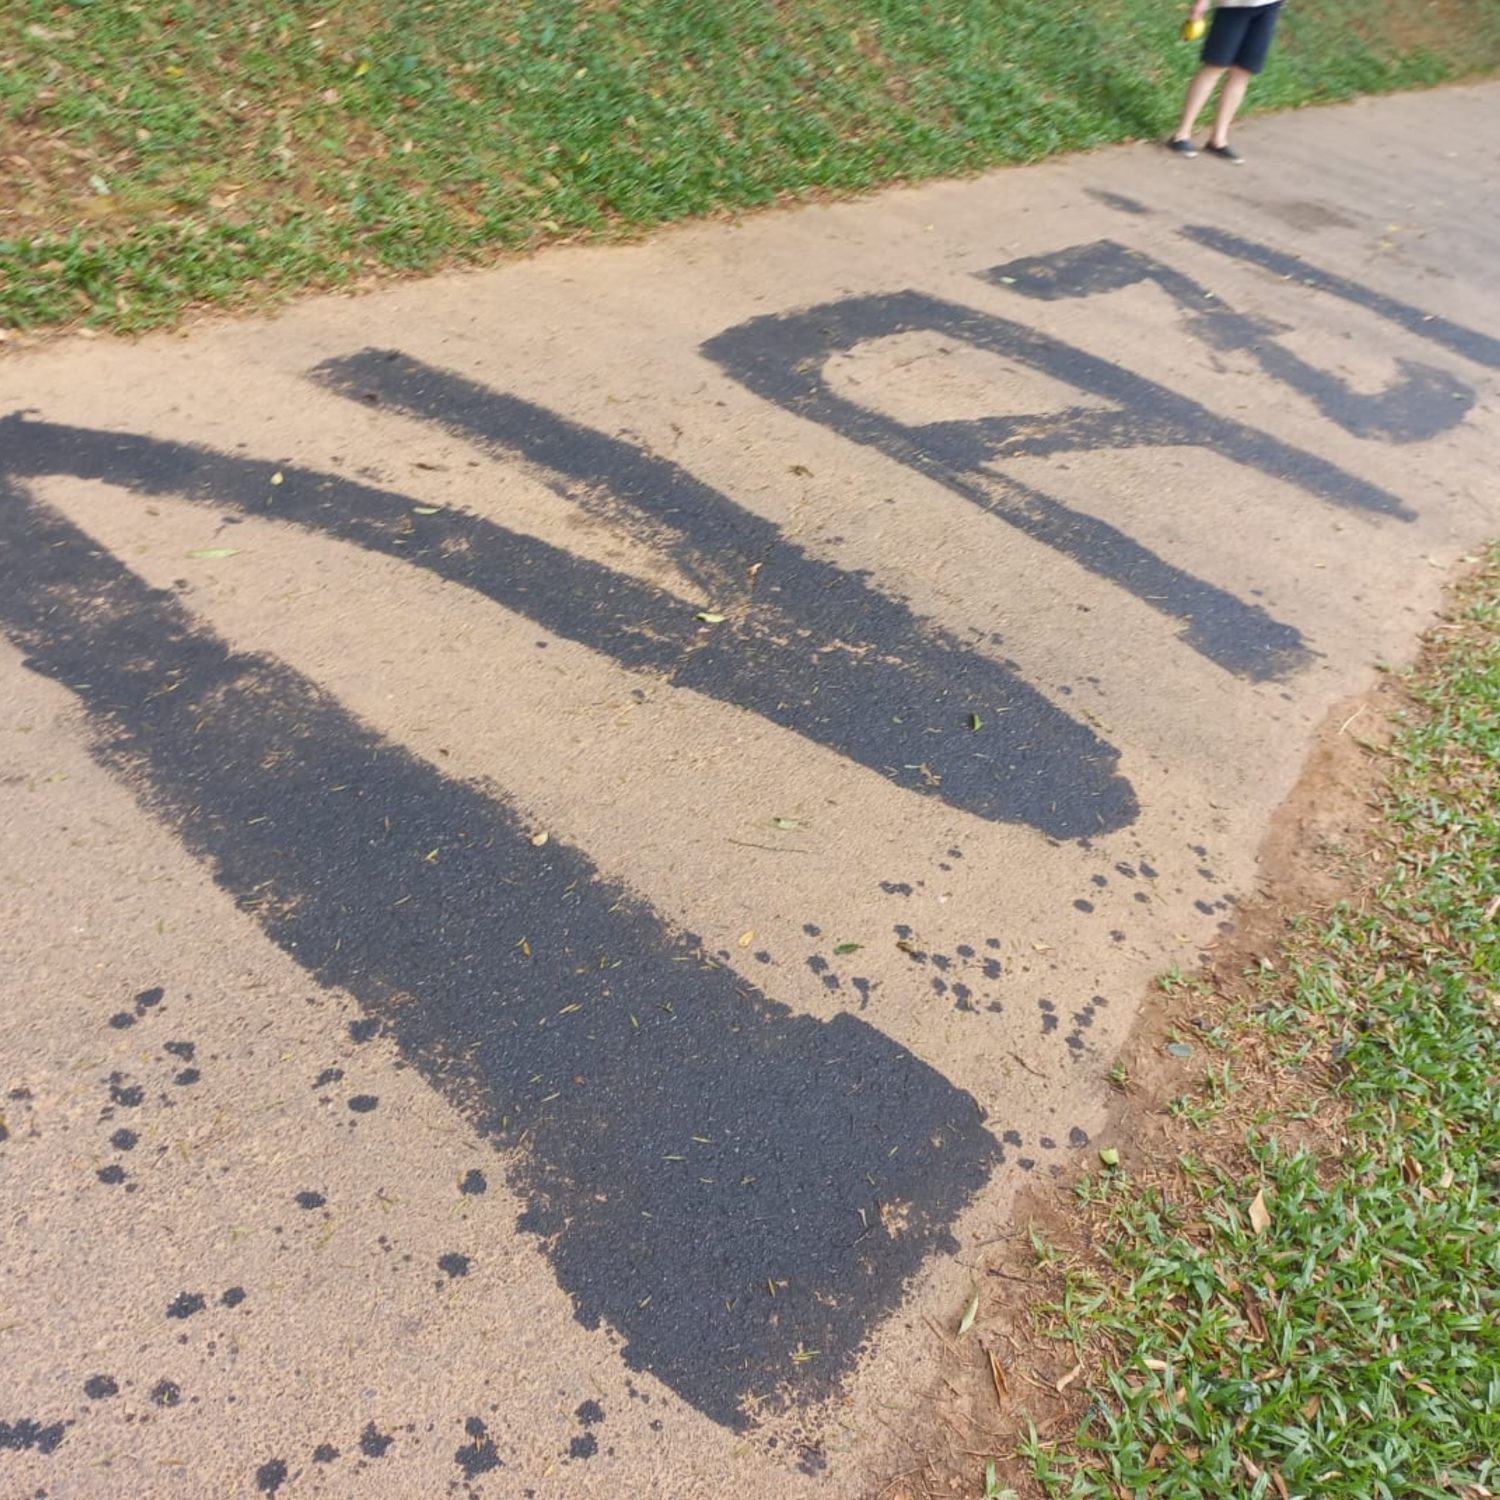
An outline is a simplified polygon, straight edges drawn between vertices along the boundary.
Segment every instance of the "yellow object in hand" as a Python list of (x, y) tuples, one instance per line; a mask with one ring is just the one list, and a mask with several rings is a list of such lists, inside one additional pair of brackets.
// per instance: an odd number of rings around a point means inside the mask
[(1185, 42), (1196, 42), (1203, 37), (1207, 29), (1207, 22), (1199, 16), (1188, 20), (1184, 23), (1181, 34), (1182, 38)]

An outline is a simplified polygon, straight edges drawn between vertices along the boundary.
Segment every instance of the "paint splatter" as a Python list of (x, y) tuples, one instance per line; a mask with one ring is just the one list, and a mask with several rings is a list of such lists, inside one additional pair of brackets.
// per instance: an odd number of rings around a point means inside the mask
[(456, 1278), (466, 1276), (471, 1268), (471, 1260), (468, 1256), (455, 1252), (450, 1252), (438, 1258), (437, 1266), (451, 1278)]
[(479, 1417), (470, 1417), (465, 1423), (465, 1429), (470, 1441), (457, 1449), (454, 1455), (454, 1462), (461, 1468), (466, 1479), (474, 1479), (479, 1475), (501, 1467), (501, 1463), (493, 1441), (488, 1437), (485, 1423)]
[(142, 1104), (144, 1100), (144, 1088), (140, 1085), (124, 1085), (120, 1074), (113, 1074), (110, 1079), (110, 1097), (112, 1102), (120, 1107), (133, 1108)]
[(185, 1319), (203, 1310), (206, 1305), (206, 1297), (202, 1294), (191, 1294), (183, 1291), (167, 1308), (166, 1315), (170, 1318)]
[(394, 1441), (394, 1436), (380, 1433), (371, 1420), (366, 1426), (359, 1440), (360, 1451), (367, 1457), (376, 1459), (383, 1458)]
[(262, 1493), (274, 1495), (281, 1487), (288, 1477), (288, 1467), (282, 1459), (271, 1459), (258, 1467), (255, 1477), (257, 1489)]
[(119, 1388), (114, 1378), (108, 1375), (96, 1374), (85, 1381), (83, 1389), (86, 1396), (91, 1400), (103, 1400), (117, 1395)]
[(484, 1173), (475, 1167), (468, 1171), (459, 1184), (459, 1190), (461, 1194), (470, 1196), (483, 1195), (487, 1190), (488, 1184)]
[(56, 1450), (64, 1438), (69, 1423), (59, 1422), (44, 1426), (32, 1419), (22, 1418), (13, 1423), (0, 1421), (0, 1451), (13, 1451), (34, 1450), (43, 1454), (50, 1454)]

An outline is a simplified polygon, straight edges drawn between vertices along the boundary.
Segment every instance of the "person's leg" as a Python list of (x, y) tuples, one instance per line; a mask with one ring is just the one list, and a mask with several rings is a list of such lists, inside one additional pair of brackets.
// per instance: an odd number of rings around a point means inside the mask
[(1220, 148), (1227, 146), (1230, 126), (1245, 97), (1252, 74), (1241, 67), (1231, 67), (1227, 72), (1227, 76), (1219, 97), (1213, 128), (1209, 140), (1209, 146)]
[(1191, 135), (1194, 125), (1220, 78), (1227, 70), (1222, 67), (1205, 63), (1190, 82), (1180, 120), (1172, 139), (1176, 141), (1187, 140)]
[(1265, 64), (1281, 8), (1280, 0), (1271, 3), (1242, 9), (1239, 13), (1246, 19), (1233, 55), (1225, 59), (1229, 64), (1228, 74), (1219, 98), (1214, 125), (1207, 146), (1210, 151), (1234, 161), (1242, 159), (1227, 145), (1230, 127), (1244, 99), (1251, 78), (1260, 72)]

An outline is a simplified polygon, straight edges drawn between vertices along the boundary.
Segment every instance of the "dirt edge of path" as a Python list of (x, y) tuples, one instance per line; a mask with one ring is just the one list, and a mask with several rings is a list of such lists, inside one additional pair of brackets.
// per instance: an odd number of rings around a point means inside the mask
[[(1413, 705), (1406, 672), (1383, 671), (1366, 692), (1335, 704), (1318, 730), (1296, 786), (1277, 812), (1258, 852), (1259, 881), (1240, 901), (1235, 928), (1211, 947), (1209, 962), (1174, 985), (1153, 984), (1112, 1072), (1113, 1103), (1093, 1147), (1119, 1151), (1119, 1165), (1139, 1182), (1170, 1170), (1181, 1150), (1184, 1129), (1169, 1112), (1169, 1103), (1203, 1085), (1204, 1053), (1182, 1060), (1164, 1050), (1170, 1040), (1210, 1028), (1245, 1002), (1252, 986), (1246, 971), (1275, 964), (1294, 923), (1317, 919), (1341, 901), (1356, 900), (1369, 878), (1386, 782), (1385, 754), (1404, 711)], [(979, 1307), (970, 1331), (933, 1330), (942, 1344), (941, 1368), (907, 1437), (887, 1449), (885, 1469), (869, 1492), (873, 1500), (933, 1500), (984, 1495), (984, 1461), (995, 1459), (997, 1486), (1027, 1500), (1045, 1495), (1017, 1448), (1032, 1428), (1046, 1441), (1075, 1431), (1088, 1408), (1089, 1351), (1076, 1352), (1071, 1345), (1041, 1336), (1033, 1309), (1061, 1296), (1067, 1265), (1093, 1256), (1093, 1219), (1076, 1198), (1078, 1181), (1101, 1167), (1091, 1151), (1080, 1170), (1033, 1182), (1018, 1196), (1008, 1236), (974, 1251), (973, 1272)], [(1327, 1074), (1290, 1081), (1265, 1062), (1265, 1082), (1281, 1095), (1329, 1094)], [(1312, 1147), (1337, 1135), (1337, 1107), (1295, 1127)], [(1193, 1140), (1242, 1136), (1242, 1115), (1231, 1109)], [(1418, 669), (1454, 616), (1446, 605), (1411, 660)], [(1239, 1036), (1236, 1067), (1257, 1065)], [(1469, 570), (1450, 579), (1449, 601)], [(1041, 1265), (1033, 1236), (1049, 1248)]]

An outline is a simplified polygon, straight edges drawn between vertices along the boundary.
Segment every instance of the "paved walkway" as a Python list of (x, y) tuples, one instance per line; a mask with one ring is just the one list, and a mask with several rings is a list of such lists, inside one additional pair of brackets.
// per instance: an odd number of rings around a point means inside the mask
[(1257, 888), (1257, 847), (1328, 711), (1411, 651), (1456, 560), (1499, 529), (1499, 353), (1500, 85), (1275, 118), (1246, 129), (1244, 170), (1140, 146), (871, 199), (665, 233), (635, 248), (579, 250), (135, 344), (78, 341), (0, 363), (0, 820), (4, 1242), (0, 1271), (0, 1490), (15, 1495), (724, 1496), (869, 1495), (934, 1378), (931, 1331), (963, 1309), (974, 1245), (1003, 1231), (1018, 1186), (1091, 1158), (1111, 1061), (1154, 974), (1197, 959)]

